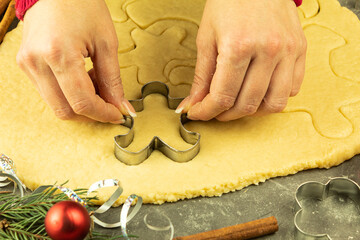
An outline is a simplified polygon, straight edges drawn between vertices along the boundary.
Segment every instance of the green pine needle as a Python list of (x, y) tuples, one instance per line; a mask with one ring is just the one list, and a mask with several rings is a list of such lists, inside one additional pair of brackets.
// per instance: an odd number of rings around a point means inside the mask
[[(53, 205), (58, 202), (64, 201), (70, 199), (62, 192), (58, 193), (58, 188), (48, 188), (43, 192), (35, 194), (30, 194), (20, 198), (20, 196), (7, 191), (0, 191), (0, 239), (8, 240), (52, 240), (46, 233), (44, 223), (46, 214)], [(90, 235), (87, 239), (96, 240), (113, 240), (124, 239), (124, 236), (111, 236), (92, 231)], [(97, 197), (92, 197), (86, 198), (87, 189), (77, 189), (73, 191), (87, 203), (85, 207), (89, 210), (93, 208), (92, 200), (97, 200)], [(128, 236), (132, 238), (137, 236)], [(65, 183), (60, 186), (62, 186), (67, 183)]]

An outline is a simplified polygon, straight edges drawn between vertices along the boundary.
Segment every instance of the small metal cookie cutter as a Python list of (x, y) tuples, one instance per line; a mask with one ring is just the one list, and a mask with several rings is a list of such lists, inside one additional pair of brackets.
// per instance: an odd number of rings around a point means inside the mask
[[(148, 158), (154, 150), (158, 150), (166, 156), (176, 162), (187, 162), (194, 158), (198, 153), (200, 149), (200, 134), (195, 132), (191, 132), (184, 127), (184, 124), (191, 120), (186, 118), (186, 114), (182, 114), (180, 117), (180, 128), (179, 128), (181, 137), (188, 143), (194, 145), (188, 149), (180, 151), (170, 146), (157, 136), (154, 136), (150, 143), (144, 148), (137, 152), (131, 152), (124, 148), (128, 147), (133, 140), (134, 136), (134, 130), (133, 128), (134, 122), (132, 117), (126, 115), (124, 126), (131, 128), (127, 134), (115, 136), (115, 155), (118, 160), (128, 165), (138, 165)], [(141, 92), (142, 95), (140, 99), (130, 100), (130, 101), (136, 112), (144, 110), (144, 101), (145, 97), (151, 94), (157, 93), (167, 97), (168, 107), (171, 109), (175, 109), (184, 98), (173, 98), (169, 96), (169, 88), (165, 83), (154, 81), (146, 84), (142, 87)]]
[(295, 197), (296, 199), (295, 209), (296, 213), (294, 219), (295, 229), (296, 227), (295, 238), (298, 240), (331, 240), (331, 237), (327, 234), (310, 234), (304, 231), (299, 227), (298, 222), (301, 222), (302, 215), (303, 211), (301, 203), (302, 200), (311, 198), (314, 199), (322, 200), (328, 197), (336, 195), (345, 196), (349, 197), (356, 204), (360, 212), (360, 187), (357, 183), (352, 180), (347, 178), (340, 177), (338, 178), (332, 178), (325, 184), (318, 182), (313, 181), (304, 183), (297, 188)]

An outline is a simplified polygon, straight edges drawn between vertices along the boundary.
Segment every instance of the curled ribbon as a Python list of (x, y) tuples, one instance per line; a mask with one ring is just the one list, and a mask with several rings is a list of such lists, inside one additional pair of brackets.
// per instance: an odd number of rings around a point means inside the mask
[[(128, 197), (123, 205), (121, 212), (120, 217), (121, 230), (126, 239), (129, 239), (127, 233), (126, 226), (127, 222), (128, 222), (136, 215), (140, 208), (142, 204), (142, 198), (134, 194), (133, 194)], [(137, 201), (137, 202), (135, 206), (130, 215), (128, 215), (129, 210), (132, 204), (136, 199)]]
[[(122, 232), (124, 237), (128, 239), (128, 236), (126, 232), (126, 224), (137, 214), (141, 207), (142, 203), (142, 198), (139, 196), (133, 194), (128, 197), (123, 206), (121, 210), (119, 221), (114, 223), (107, 223), (102, 221), (93, 215), (91, 217), (95, 223), (105, 228), (113, 228), (122, 227)], [(96, 210), (95, 209), (94, 213), (100, 214), (105, 212), (111, 208), (111, 207), (120, 196), (123, 191), (119, 181), (115, 179), (105, 179), (107, 180), (98, 181), (91, 185), (87, 193), (88, 196), (91, 192), (101, 188), (108, 187), (116, 186), (118, 187), (108, 200)], [(137, 202), (132, 212), (128, 216), (128, 212), (131, 206), (131, 203), (137, 198)]]
[(79, 203), (84, 206), (86, 205), (86, 202), (82, 199), (72, 190), (68, 188), (66, 188), (62, 186), (54, 186), (60, 190), (65, 194), (72, 200)]
[(143, 220), (145, 225), (150, 229), (156, 231), (166, 231), (170, 230), (170, 240), (172, 240), (174, 236), (174, 227), (170, 219), (170, 218), (163, 214), (160, 214), (161, 217), (166, 219), (168, 221), (168, 225), (166, 226), (155, 226), (148, 223), (147, 219), (149, 215), (150, 214), (146, 214)]
[(14, 183), (14, 188), (13, 192), (15, 192), (17, 186), (19, 188), (20, 194), (22, 198), (24, 195), (24, 190), (26, 190), (26, 187), (17, 176), (15, 172), (17, 170), (16, 169), (13, 162), (9, 157), (4, 154), (0, 154), (0, 187), (2, 187), (6, 186), (10, 184), (10, 182), (5, 182), (9, 179), (11, 179)]

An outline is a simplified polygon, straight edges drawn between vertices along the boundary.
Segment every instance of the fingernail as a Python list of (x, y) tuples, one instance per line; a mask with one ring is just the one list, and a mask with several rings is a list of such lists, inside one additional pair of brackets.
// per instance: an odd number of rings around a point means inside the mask
[(184, 106), (181, 107), (176, 109), (175, 112), (177, 114), (183, 113), (182, 112), (184, 108)]
[(182, 113), (186, 113), (189, 109), (189, 100), (190, 96), (189, 96), (185, 98), (180, 104), (175, 111), (175, 113), (179, 114)]
[(134, 118), (137, 117), (137, 114), (129, 108), (128, 104), (124, 103), (122, 104), (125, 106), (126, 110), (130, 116)]

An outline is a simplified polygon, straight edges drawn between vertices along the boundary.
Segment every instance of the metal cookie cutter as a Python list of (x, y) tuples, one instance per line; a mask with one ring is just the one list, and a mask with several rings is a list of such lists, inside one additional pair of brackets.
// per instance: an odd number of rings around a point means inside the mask
[[(179, 128), (181, 137), (188, 143), (194, 145), (186, 150), (180, 151), (170, 146), (157, 136), (154, 136), (149, 145), (137, 152), (131, 152), (124, 148), (128, 147), (133, 140), (134, 136), (134, 127), (133, 129), (134, 122), (132, 117), (126, 115), (124, 126), (131, 128), (127, 134), (115, 136), (115, 155), (117, 159), (128, 165), (138, 165), (148, 158), (154, 150), (158, 150), (166, 156), (176, 162), (187, 162), (194, 158), (198, 153), (200, 149), (200, 134), (195, 132), (191, 132), (184, 127), (184, 124), (191, 120), (186, 118), (186, 114), (182, 114), (180, 117), (180, 128)], [(184, 98), (173, 98), (169, 96), (169, 88), (165, 83), (154, 81), (146, 84), (142, 87), (141, 92), (142, 95), (140, 99), (130, 100), (130, 101), (136, 112), (144, 110), (144, 101), (145, 97), (151, 94), (157, 93), (167, 97), (168, 107), (171, 109), (175, 109)]]
[(295, 197), (296, 199), (295, 209), (296, 213), (294, 218), (294, 222), (296, 230), (296, 239), (303, 240), (332, 240), (328, 234), (310, 234), (304, 231), (299, 227), (298, 222), (301, 222), (302, 215), (303, 211), (301, 203), (302, 200), (311, 198), (314, 199), (323, 200), (328, 197), (336, 195), (349, 197), (356, 204), (360, 212), (360, 186), (355, 182), (347, 178), (333, 178), (325, 184), (318, 182), (308, 182), (304, 183), (297, 188)]

